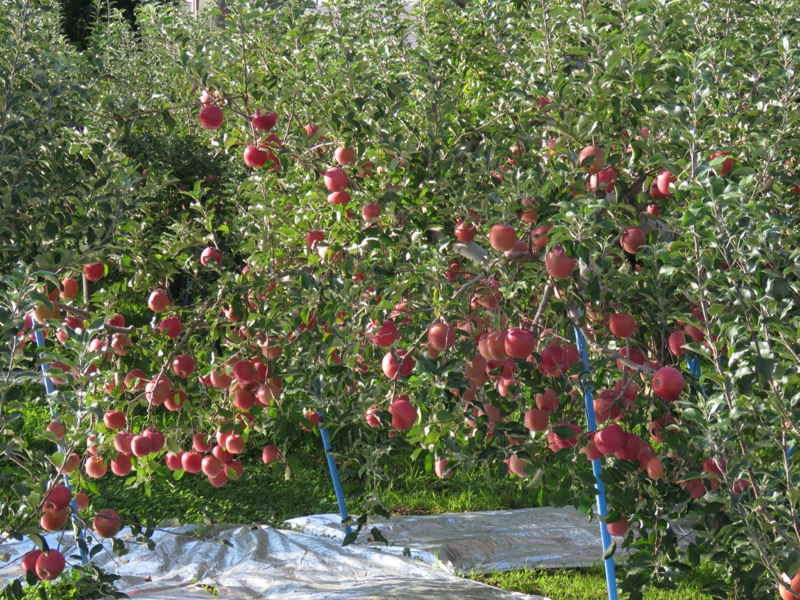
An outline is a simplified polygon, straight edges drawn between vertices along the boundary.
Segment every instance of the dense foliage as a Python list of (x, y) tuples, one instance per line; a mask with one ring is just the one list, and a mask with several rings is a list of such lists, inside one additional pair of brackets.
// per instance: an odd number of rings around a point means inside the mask
[[(430, 0), (410, 8), (395, 0), (338, 2), (320, 12), (310, 2), (231, 2), (196, 19), (176, 9), (142, 6), (135, 35), (121, 17), (107, 20), (80, 54), (56, 34), (58, 17), (29, 0), (14, 0), (0, 17), (0, 220), (5, 227), (0, 246), (0, 422), (4, 536), (31, 534), (65, 456), (116, 458), (115, 431), (103, 422), (109, 410), (122, 411), (133, 434), (152, 426), (165, 433), (164, 450), (131, 459), (130, 489), (146, 493), (151, 478), (193, 476), (164, 466), (164, 452), (190, 451), (193, 434), (241, 435), (249, 453), (273, 443), (285, 453), (303, 436), (317, 435), (314, 410), (324, 414), (341, 465), (369, 484), (368, 510), (381, 513), (380, 492), (392, 484), (392, 456), (409, 456), (433, 473), (503, 461), (541, 503), (594, 506), (594, 479), (585, 456), (598, 448), (585, 432), (584, 390), (593, 389), (598, 421), (620, 421), (624, 446), (603, 459), (612, 523), (627, 516), (632, 526), (625, 543), (632, 552), (623, 585), (634, 599), (647, 581), (670, 588), (703, 559), (717, 566), (720, 578), (706, 590), (719, 598), (773, 598), (782, 575), (800, 570), (800, 474), (792, 455), (800, 437), (797, 172), (800, 113), (797, 98), (798, 2), (523, 2)], [(67, 431), (58, 453), (53, 432), (21, 436), (31, 402), (50, 406)], [(45, 296), (55, 283), (100, 262), (102, 279), (80, 282), (84, 293), (54, 309)], [(36, 350), (25, 317), (34, 310), (45, 319), (46, 349)], [(138, 390), (123, 378), (135, 367), (169, 399)], [(58, 364), (56, 392), (44, 395), (38, 367)], [(160, 286), (172, 297), (166, 313), (150, 311), (147, 297)], [(679, 368), (686, 385), (658, 392), (667, 365)], [(575, 346), (575, 328), (589, 341), (590, 370), (585, 374)], [(257, 110), (278, 114), (271, 131), (255, 129), (250, 120)], [(194, 359), (197, 371), (183, 379), (171, 367), (179, 355)], [(681, 518), (693, 524), (695, 536), (680, 541), (672, 525)], [(70, 474), (76, 487), (93, 492), (94, 482), (80, 469)], [(395, 404), (405, 393), (414, 408), (413, 427)], [(231, 369), (247, 360), (259, 370), (255, 379)], [(328, 173), (347, 158), (337, 147), (354, 148), (354, 163)], [(389, 379), (384, 370), (410, 364), (411, 373)], [(172, 338), (162, 329), (176, 316), (183, 330)], [(238, 478), (230, 462), (214, 484)], [(522, 242), (504, 254), (503, 234)], [(93, 497), (93, 509), (114, 508)]]

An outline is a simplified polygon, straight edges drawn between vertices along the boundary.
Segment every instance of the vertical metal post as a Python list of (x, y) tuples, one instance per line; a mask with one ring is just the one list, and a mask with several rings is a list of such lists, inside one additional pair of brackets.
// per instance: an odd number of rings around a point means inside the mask
[[(608, 514), (605, 489), (602, 479), (602, 462), (598, 459), (592, 461), (592, 468), (595, 478), (595, 485), (597, 492), (597, 507), (599, 516), (604, 519)], [(618, 596), (616, 580), (614, 558), (611, 556), (604, 559), (605, 573), (609, 600), (618, 600)], [(585, 385), (585, 409), (588, 429), (591, 433), (597, 429), (596, 420), (594, 411), (592, 389)], [(590, 372), (588, 353), (585, 339), (581, 331), (576, 326), (575, 331), (576, 342), (583, 361), (585, 374)], [(604, 557), (611, 546), (612, 541), (605, 520), (600, 520), (601, 537)]]
[[(343, 492), (335, 460), (332, 454), (332, 449), (326, 427), (321, 426), (320, 431), (328, 465), (340, 513), (343, 523), (349, 516), (347, 511)], [(345, 529), (346, 534), (350, 534), (352, 530), (350, 526), (346, 524)], [(318, 411), (317, 412), (322, 422), (324, 422), (324, 415)]]
[[(46, 375), (50, 365), (42, 364), (41, 369), (43, 376), (45, 391), (48, 396), (53, 393), (55, 389), (51, 379)], [(79, 548), (82, 564), (86, 564), (88, 559), (84, 550), (85, 544), (85, 536), (83, 528), (79, 528), (79, 540), (84, 543), (79, 544)], [(42, 348), (45, 346), (44, 333), (40, 330), (34, 332), (37, 348)], [(78, 512), (77, 504), (74, 496), (70, 504), (74, 520)], [(63, 473), (64, 482), (68, 489), (72, 492), (69, 475)], [(67, 458), (64, 444), (58, 441), (57, 446), (59, 451)], [(48, 401), (48, 406), (51, 418), (56, 419), (58, 414), (54, 412), (52, 405)], [(32, 318), (34, 326), (37, 324), (36, 318)]]

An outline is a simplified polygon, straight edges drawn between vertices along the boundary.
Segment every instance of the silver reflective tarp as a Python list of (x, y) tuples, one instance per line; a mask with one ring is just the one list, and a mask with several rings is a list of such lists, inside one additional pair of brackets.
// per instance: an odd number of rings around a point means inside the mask
[[(107, 552), (98, 553), (92, 561), (106, 570), (122, 576), (117, 588), (135, 598), (151, 600), (280, 598), (284, 599), (429, 598), (462, 600), (517, 599), (542, 600), (538, 597), (512, 593), (460, 578), (427, 562), (359, 545), (342, 547), (340, 541), (296, 531), (288, 531), (259, 526), (217, 526), (210, 529), (187, 526), (156, 533), (152, 538), (156, 543), (154, 552), (136, 543), (129, 544), (130, 553), (118, 558)], [(0, 554), (8, 553), (10, 561), (0, 564), (0, 576), (4, 582), (18, 576), (20, 556), (33, 548), (28, 541), (0, 546)], [(60, 537), (62, 550), (72, 564), (77, 564), (76, 550), (71, 534), (47, 534), (48, 543), (55, 548)]]
[[(464, 513), (394, 517), (390, 519), (373, 519), (368, 529), (375, 526), (392, 545), (387, 551), (401, 552), (408, 547), (412, 556), (428, 561), (454, 573), (485, 573), (530, 568), (571, 568), (592, 566), (602, 562), (602, 547), (598, 521), (572, 508), (536, 508)], [(287, 524), (301, 531), (341, 539), (343, 535), (339, 515), (316, 515), (288, 520)], [(368, 536), (362, 533), (358, 543), (370, 545)], [(622, 538), (616, 538), (617, 546), (621, 546)]]

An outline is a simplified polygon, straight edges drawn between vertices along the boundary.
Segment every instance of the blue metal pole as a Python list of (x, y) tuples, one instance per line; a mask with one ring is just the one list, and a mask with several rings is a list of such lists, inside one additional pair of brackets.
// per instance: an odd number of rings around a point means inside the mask
[[(46, 375), (50, 365), (42, 364), (41, 367), (46, 394), (49, 395), (53, 393), (55, 389), (51, 379)], [(88, 559), (84, 550), (85, 544), (85, 536), (83, 528), (79, 528), (79, 540), (84, 543), (79, 544), (79, 548), (82, 564), (86, 564)], [(43, 348), (45, 345), (44, 333), (40, 330), (34, 332), (37, 348)], [(73, 496), (71, 503), (73, 518), (74, 520), (78, 512), (76, 501)], [(69, 476), (65, 473), (63, 476), (66, 487), (72, 492), (72, 488)], [(60, 452), (67, 458), (64, 446), (62, 442), (58, 442), (57, 446)], [(54, 412), (52, 404), (48, 403), (51, 418), (56, 418), (57, 414)], [(33, 317), (33, 324), (36, 325), (37, 321)]]
[[(592, 461), (592, 469), (596, 481), (595, 485), (597, 492), (597, 505), (598, 513), (602, 518), (600, 522), (601, 538), (604, 557), (612, 542), (605, 520), (608, 514), (606, 495), (602, 477), (602, 462), (598, 459)], [(614, 558), (610, 556), (604, 560), (608, 596), (609, 600), (618, 600)], [(586, 385), (584, 399), (588, 430), (591, 432), (596, 431), (597, 427), (593, 403), (592, 389)], [(575, 335), (577, 345), (582, 357), (585, 372), (589, 374), (590, 368), (586, 341), (581, 331), (576, 326)]]
[[(335, 460), (332, 454), (332, 449), (326, 427), (320, 427), (320, 431), (326, 455), (328, 465), (341, 517), (343, 523), (349, 516), (347, 511), (343, 492)], [(350, 526), (346, 524), (345, 529), (346, 534), (350, 534), (352, 530)], [(324, 415), (317, 410), (317, 413), (324, 422)]]

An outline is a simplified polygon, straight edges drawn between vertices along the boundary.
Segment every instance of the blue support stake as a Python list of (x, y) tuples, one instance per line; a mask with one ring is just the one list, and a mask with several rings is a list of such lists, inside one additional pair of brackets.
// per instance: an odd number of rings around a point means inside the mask
[[(47, 395), (53, 393), (55, 389), (51, 379), (46, 375), (50, 365), (41, 364), (41, 370), (42, 371), (45, 390)], [(79, 540), (84, 543), (79, 545), (79, 548), (82, 564), (86, 564), (88, 560), (83, 547), (85, 547), (85, 537), (83, 529), (79, 529)], [(37, 348), (43, 348), (45, 344), (43, 332), (39, 330), (34, 333)], [(78, 509), (74, 497), (71, 502), (71, 506), (73, 517), (78, 514)], [(63, 476), (66, 487), (72, 492), (69, 475), (65, 474)], [(64, 444), (60, 442), (57, 445), (60, 452), (66, 456)], [(49, 408), (51, 418), (55, 419), (57, 415), (53, 410), (52, 404)], [(34, 326), (38, 322), (33, 319)]]
[[(602, 477), (602, 462), (598, 459), (592, 461), (592, 469), (596, 481), (595, 485), (597, 492), (597, 507), (599, 516), (603, 518), (608, 516), (606, 495)], [(614, 558), (610, 556), (604, 560), (608, 596), (609, 600), (618, 600)], [(588, 430), (593, 433), (597, 428), (594, 410), (592, 390), (588, 385), (585, 389), (585, 408)], [(589, 373), (590, 369), (586, 341), (581, 331), (575, 327), (575, 336), (578, 348), (582, 357), (585, 373)], [(600, 519), (601, 538), (604, 557), (611, 545), (612, 541), (605, 521)]]
[[(343, 523), (347, 520), (349, 516), (347, 511), (343, 492), (335, 460), (332, 454), (332, 449), (326, 427), (320, 427), (320, 431), (331, 477), (341, 517)], [(350, 526), (346, 524), (345, 529), (346, 534), (350, 534), (352, 530)], [(324, 415), (317, 410), (317, 413), (324, 422)]]

